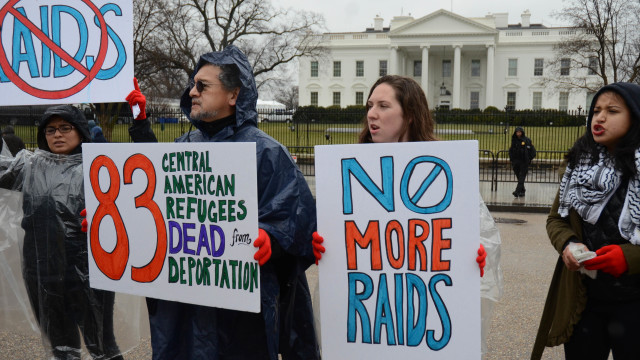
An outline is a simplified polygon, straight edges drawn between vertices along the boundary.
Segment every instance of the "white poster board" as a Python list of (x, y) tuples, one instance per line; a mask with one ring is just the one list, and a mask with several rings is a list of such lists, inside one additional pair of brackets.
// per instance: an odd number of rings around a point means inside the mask
[(325, 238), (326, 252), (319, 263), (321, 335), (323, 359), (480, 359), (480, 276), (476, 258), (479, 245), (479, 219), (478, 148), (477, 141), (441, 142), (319, 146), (315, 147), (318, 232)]
[(260, 312), (260, 273), (258, 263), (252, 258), (257, 249), (252, 245), (258, 234), (257, 189), (255, 143), (160, 143), (112, 144), (83, 144), (84, 181), (87, 213), (90, 285), (95, 288), (201, 305), (254, 312)]
[(133, 87), (133, 8), (131, 0), (118, 1), (96, 0), (0, 0), (0, 94), (0, 106), (72, 103), (122, 102)]

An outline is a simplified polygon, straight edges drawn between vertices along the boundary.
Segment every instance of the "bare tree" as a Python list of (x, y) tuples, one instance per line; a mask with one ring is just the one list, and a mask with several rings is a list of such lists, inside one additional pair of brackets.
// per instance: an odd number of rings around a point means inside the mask
[(294, 109), (298, 107), (298, 85), (290, 85), (287, 87), (282, 87), (277, 93), (276, 91), (275, 100), (285, 105), (289, 109)]
[(640, 3), (636, 1), (620, 0), (570, 0), (567, 6), (554, 15), (572, 25), (571, 34), (555, 46), (555, 58), (548, 62), (546, 82), (559, 89), (595, 91), (603, 85), (620, 81), (637, 82), (640, 78)]
[(200, 55), (209, 51), (218, 51), (232, 44), (244, 51), (252, 64), (258, 87), (266, 86), (290, 72), (286, 68), (294, 60), (303, 56), (321, 56), (324, 52), (319, 34), (325, 29), (323, 16), (313, 12), (276, 8), (267, 0), (134, 0), (136, 9), (142, 9), (136, 21), (136, 47), (136, 74), (144, 77), (144, 86), (167, 96), (173, 96), (182, 91), (186, 78), (192, 71)]

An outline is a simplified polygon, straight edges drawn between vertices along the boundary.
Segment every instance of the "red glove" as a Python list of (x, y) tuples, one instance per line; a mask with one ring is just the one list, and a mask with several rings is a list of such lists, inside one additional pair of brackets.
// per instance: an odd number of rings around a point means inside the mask
[(137, 79), (134, 76), (134, 90), (130, 92), (126, 99), (132, 109), (132, 112), (134, 112), (133, 107), (137, 104), (140, 110), (139, 115), (134, 120), (145, 120), (147, 116), (146, 115), (146, 98), (140, 90)]
[(484, 273), (484, 268), (486, 264), (486, 257), (487, 255), (485, 250), (482, 244), (480, 244), (480, 246), (478, 250), (478, 257), (476, 258), (476, 262), (478, 263), (480, 270), (481, 277), (483, 277)]
[(259, 248), (254, 255), (254, 259), (258, 261), (261, 267), (269, 260), (272, 253), (270, 239), (268, 234), (263, 229), (259, 229), (259, 234), (254, 242), (254, 246)]
[(312, 237), (312, 243), (314, 255), (316, 259), (315, 264), (318, 265), (318, 261), (322, 258), (322, 253), (326, 252), (325, 251), (325, 247), (322, 244), (324, 241), (323, 237), (318, 234), (318, 232), (313, 232)]
[(583, 262), (584, 267), (589, 270), (600, 270), (606, 273), (613, 275), (614, 277), (618, 277), (628, 270), (628, 265), (621, 247), (618, 245), (608, 245), (601, 248), (596, 251), (597, 256), (594, 258)]
[(86, 208), (81, 211), (80, 216), (84, 218), (83, 219), (81, 225), (81, 230), (82, 232), (87, 233), (88, 229), (88, 223), (86, 217), (87, 213)]

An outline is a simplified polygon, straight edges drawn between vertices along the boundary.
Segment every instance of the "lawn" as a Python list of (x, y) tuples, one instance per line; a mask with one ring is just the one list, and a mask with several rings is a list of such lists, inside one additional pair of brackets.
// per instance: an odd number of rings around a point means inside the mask
[[(258, 127), (287, 147), (294, 153), (312, 153), (314, 145), (357, 143), (361, 124), (351, 124), (302, 123), (298, 124), (276, 123), (261, 123)], [(440, 140), (478, 140), (480, 149), (490, 151), (500, 158), (509, 157), (507, 153), (515, 127), (511, 126), (475, 124), (446, 124), (437, 126), (437, 135)], [(571, 147), (577, 138), (583, 134), (584, 126), (561, 127), (557, 126), (546, 126), (544, 127), (525, 127), (525, 133), (532, 141), (539, 153), (538, 158), (558, 158), (557, 152), (564, 153)], [(188, 124), (152, 124), (154, 131), (160, 142), (173, 142), (175, 138), (188, 131)], [(24, 126), (16, 125), (15, 130), (17, 135), (23, 139), (29, 148), (34, 148), (36, 144), (36, 128), (32, 126)], [(128, 132), (129, 124), (115, 125), (111, 137), (111, 142), (131, 142)]]

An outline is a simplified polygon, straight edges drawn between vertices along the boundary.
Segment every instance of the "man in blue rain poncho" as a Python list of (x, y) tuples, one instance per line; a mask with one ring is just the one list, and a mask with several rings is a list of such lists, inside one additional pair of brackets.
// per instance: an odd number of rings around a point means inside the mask
[[(175, 141), (180, 142), (256, 142), (259, 228), (265, 243), (257, 253), (260, 264), (261, 296), (261, 312), (256, 314), (148, 298), (153, 359), (262, 359), (277, 360), (279, 352), (285, 359), (319, 359), (319, 352), (313, 322), (310, 294), (304, 270), (315, 261), (310, 236), (316, 228), (315, 202), (305, 180), (285, 147), (257, 128), (256, 104), (258, 95), (251, 67), (245, 55), (232, 45), (222, 51), (208, 53), (201, 56), (181, 100), (181, 108), (195, 128)], [(145, 113), (145, 99), (134, 80), (136, 89), (126, 98), (134, 110), (136, 120), (129, 131), (135, 142), (156, 141)], [(262, 254), (270, 242), (272, 256)]]

